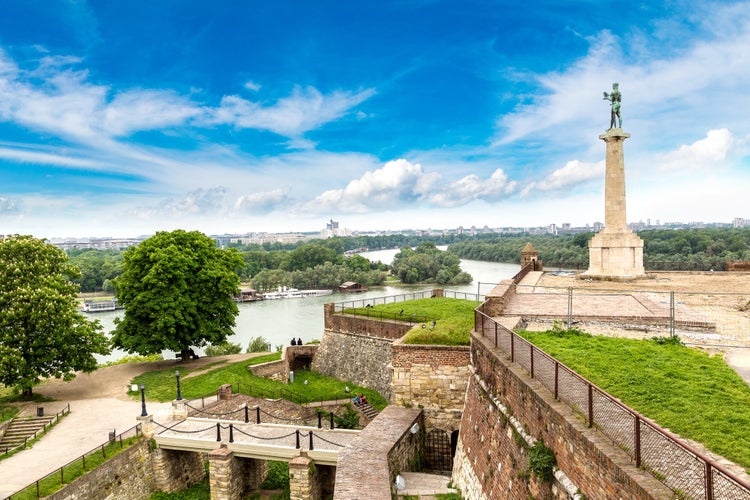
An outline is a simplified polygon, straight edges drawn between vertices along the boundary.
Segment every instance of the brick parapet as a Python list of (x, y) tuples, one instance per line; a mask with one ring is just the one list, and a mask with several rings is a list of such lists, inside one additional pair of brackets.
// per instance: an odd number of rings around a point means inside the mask
[(324, 326), (326, 330), (354, 333), (393, 340), (400, 338), (414, 326), (412, 323), (392, 320), (383, 320), (360, 315), (337, 313), (335, 311), (335, 303), (324, 304)]
[(527, 466), (526, 440), (519, 440), (520, 433), (511, 425), (514, 417), (531, 438), (540, 440), (555, 453), (559, 468), (586, 498), (672, 498), (672, 492), (650, 475), (634, 466), (626, 454), (598, 432), (585, 426), (565, 404), (555, 400), (549, 392), (517, 365), (496, 354), (483, 338), (472, 334), (472, 361), (477, 375), (471, 377), (461, 426), (457, 458), (454, 462), (454, 482), (460, 487), (466, 498), (524, 498), (529, 495), (533, 497), (569, 498), (571, 495), (560, 482), (548, 484), (540, 482), (531, 477), (527, 481), (518, 478)]
[[(421, 410), (403, 408), (391, 405), (387, 407), (343, 450), (339, 454), (335, 480), (334, 499), (348, 500), (359, 498), (391, 498), (394, 492), (394, 484), (397, 473), (412, 470), (412, 464), (416, 464), (423, 445), (423, 426)], [(416, 424), (420, 425), (418, 432), (413, 434), (410, 430)]]

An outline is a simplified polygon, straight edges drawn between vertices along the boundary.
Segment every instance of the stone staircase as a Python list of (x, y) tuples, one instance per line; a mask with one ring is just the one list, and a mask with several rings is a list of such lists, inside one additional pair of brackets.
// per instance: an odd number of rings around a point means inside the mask
[(355, 403), (355, 407), (366, 417), (371, 420), (375, 418), (379, 413), (371, 404), (359, 402), (360, 403)]
[(44, 428), (54, 420), (55, 416), (17, 417), (12, 419), (4, 434), (0, 440), (0, 453), (4, 453), (12, 450), (24, 444), (27, 439), (31, 439), (37, 432), (43, 432)]

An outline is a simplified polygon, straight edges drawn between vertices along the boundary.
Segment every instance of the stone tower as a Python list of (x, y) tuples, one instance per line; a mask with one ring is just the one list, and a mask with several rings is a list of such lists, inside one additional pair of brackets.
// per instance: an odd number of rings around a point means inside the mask
[(529, 264), (533, 265), (532, 271), (543, 271), (543, 266), (542, 262), (539, 258), (538, 253), (530, 242), (527, 243), (521, 252), (521, 259), (520, 263), (522, 269)]
[(644, 275), (643, 256), (643, 241), (627, 227), (623, 144), (625, 139), (629, 138), (630, 134), (624, 133), (621, 128), (613, 128), (598, 137), (606, 142), (605, 205), (605, 227), (589, 241), (590, 262), (588, 270), (580, 276), (597, 279), (626, 280), (637, 278)]

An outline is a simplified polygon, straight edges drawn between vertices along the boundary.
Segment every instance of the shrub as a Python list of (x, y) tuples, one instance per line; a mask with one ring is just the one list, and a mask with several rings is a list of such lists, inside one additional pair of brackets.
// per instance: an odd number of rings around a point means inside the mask
[(205, 349), (206, 356), (212, 357), (217, 356), (232, 354), (237, 354), (241, 353), (242, 349), (241, 345), (229, 342), (225, 342), (220, 344), (207, 346)]
[(545, 446), (541, 441), (537, 441), (529, 450), (529, 470), (538, 478), (547, 482), (551, 481), (554, 475), (553, 469), (556, 464), (556, 458), (554, 452)]
[(248, 346), (246, 351), (247, 353), (264, 352), (268, 352), (270, 349), (270, 342), (262, 336), (258, 336), (251, 341)]

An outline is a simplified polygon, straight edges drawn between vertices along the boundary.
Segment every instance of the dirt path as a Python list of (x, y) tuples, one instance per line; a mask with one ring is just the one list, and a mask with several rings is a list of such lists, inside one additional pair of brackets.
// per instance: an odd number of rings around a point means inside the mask
[(80, 373), (72, 381), (66, 382), (54, 379), (34, 388), (34, 392), (59, 401), (67, 401), (100, 398), (114, 398), (126, 401), (131, 400), (127, 394), (130, 382), (134, 377), (144, 372), (168, 369), (192, 369), (204, 367), (212, 364), (214, 369), (217, 363), (233, 363), (269, 353), (251, 353), (210, 357), (204, 357), (191, 361), (168, 360), (153, 362), (126, 364), (117, 365), (101, 368), (90, 374)]

